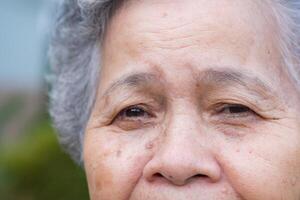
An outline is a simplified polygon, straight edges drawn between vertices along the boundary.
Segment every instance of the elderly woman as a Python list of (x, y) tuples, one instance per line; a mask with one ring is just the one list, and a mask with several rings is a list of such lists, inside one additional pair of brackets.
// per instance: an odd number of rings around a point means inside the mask
[(278, 200), (300, 200), (300, 4), (299, 0), (116, 0), (65, 0), (61, 6), (50, 52), (55, 78), (52, 83), (50, 111), (62, 144), (77, 162), (83, 164), (87, 177), (91, 199), (96, 200)]

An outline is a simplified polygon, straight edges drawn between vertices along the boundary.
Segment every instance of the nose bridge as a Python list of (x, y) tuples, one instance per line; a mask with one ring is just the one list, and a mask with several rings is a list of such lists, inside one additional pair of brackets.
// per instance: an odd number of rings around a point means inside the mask
[(170, 114), (166, 123), (164, 131), (164, 135), (169, 139), (165, 141), (173, 141), (180, 140), (176, 142), (192, 142), (190, 141), (196, 142), (195, 139), (201, 137), (204, 133), (205, 132), (200, 129), (204, 129), (204, 125), (202, 123), (200, 114), (197, 111), (193, 106), (194, 105), (187, 104), (183, 104), (180, 106), (178, 105), (177, 107), (173, 108), (171, 113)]
[(204, 136), (201, 129), (200, 121), (193, 110), (189, 113), (186, 109), (186, 112), (180, 111), (182, 112), (174, 112), (167, 123), (164, 132), (164, 137), (161, 145), (159, 154), (162, 154), (159, 156), (166, 156), (166, 159), (171, 157), (174, 162), (176, 159), (188, 161), (192, 161), (193, 157), (203, 146), (202, 142), (204, 142)]
[(199, 119), (194, 111), (185, 110), (184, 112), (173, 112), (166, 125), (163, 136), (159, 142), (159, 146), (152, 159), (147, 165), (144, 170), (144, 174), (147, 179), (151, 181), (155, 180), (158, 177), (162, 178), (175, 185), (183, 185), (192, 180), (206, 180), (217, 181), (220, 176), (220, 171), (219, 166), (209, 148), (207, 135), (204, 133), (200, 124)]

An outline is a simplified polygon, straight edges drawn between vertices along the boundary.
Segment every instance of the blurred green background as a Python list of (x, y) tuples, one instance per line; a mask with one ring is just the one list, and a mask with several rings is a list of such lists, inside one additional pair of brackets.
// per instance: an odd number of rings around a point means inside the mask
[(83, 200), (88, 199), (88, 192), (85, 177), (83, 170), (79, 167), (61, 150), (47, 112), (47, 86), (45, 83), (45, 75), (49, 68), (47, 57), (47, 52), (49, 36), (53, 26), (53, 14), (55, 10), (56, 0), (0, 0), (0, 110), (0, 200), (69, 200)]

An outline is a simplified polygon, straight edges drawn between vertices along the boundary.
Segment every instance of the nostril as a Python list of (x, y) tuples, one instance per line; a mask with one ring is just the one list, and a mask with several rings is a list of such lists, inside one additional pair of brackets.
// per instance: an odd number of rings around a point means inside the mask
[(151, 177), (154, 179), (164, 179), (172, 181), (174, 178), (172, 175), (169, 175), (160, 173), (156, 173)]
[[(152, 180), (154, 179), (158, 179), (165, 178), (163, 179), (173, 180), (174, 178), (174, 177), (170, 175), (166, 176), (168, 175), (164, 175), (160, 173), (155, 173), (154, 175), (153, 173)], [(205, 179), (210, 178), (206, 175), (201, 174), (197, 174), (193, 176), (188, 178), (187, 181), (191, 181), (195, 179)]]
[(197, 174), (187, 179), (186, 182), (190, 182), (198, 180), (208, 180), (211, 178), (209, 176), (201, 174)]
[(163, 178), (163, 175), (159, 173), (156, 173), (152, 176), (155, 178)]
[(165, 177), (160, 173), (156, 173), (154, 174), (153, 174), (149, 180), (152, 182), (153, 181), (157, 181), (165, 179)]
[(196, 174), (198, 175), (194, 175), (193, 177), (190, 178), (210, 178), (206, 175), (200, 174)]

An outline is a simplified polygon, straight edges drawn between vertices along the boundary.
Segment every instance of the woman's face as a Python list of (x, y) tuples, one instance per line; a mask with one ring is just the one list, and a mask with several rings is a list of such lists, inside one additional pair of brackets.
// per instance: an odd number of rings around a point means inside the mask
[(145, 1), (129, 0), (119, 7), (109, 24), (103, 46), (101, 77), (96, 102), (86, 129), (84, 144), (84, 162), (87, 175), (91, 199), (96, 200), (219, 200), (300, 200), (300, 138), (299, 97), (285, 70), (279, 50), (278, 28), (272, 15), (270, 5), (265, 5), (264, 1), (238, 0), (171, 0), (159, 0)]

